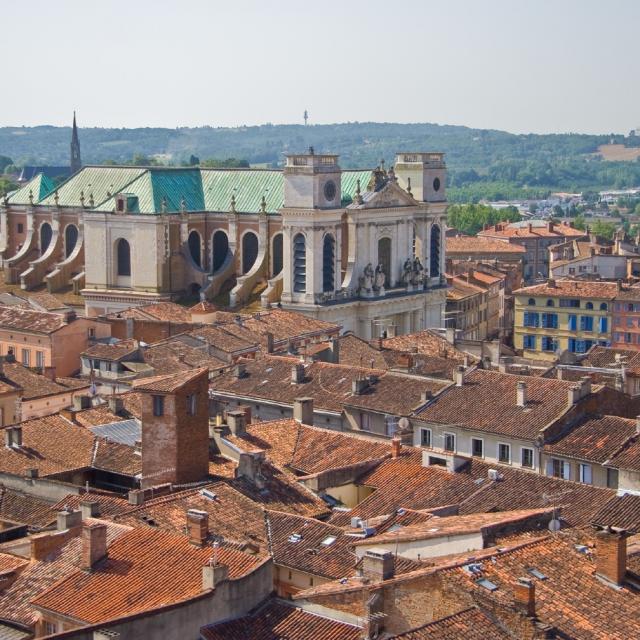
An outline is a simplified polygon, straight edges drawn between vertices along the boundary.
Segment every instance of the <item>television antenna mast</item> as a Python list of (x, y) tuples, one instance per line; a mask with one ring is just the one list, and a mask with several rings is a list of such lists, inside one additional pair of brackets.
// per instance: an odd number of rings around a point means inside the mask
[(307, 109), (305, 109), (304, 112), (303, 116), (305, 127), (308, 123), (309, 113)]

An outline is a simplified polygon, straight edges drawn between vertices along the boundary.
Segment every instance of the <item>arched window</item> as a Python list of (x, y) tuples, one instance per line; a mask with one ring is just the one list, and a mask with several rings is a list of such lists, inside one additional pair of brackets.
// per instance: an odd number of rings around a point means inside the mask
[(587, 302), (585, 306), (585, 308), (589, 310), (593, 309), (593, 303), (591, 302)]
[(78, 236), (78, 229), (74, 224), (69, 224), (65, 230), (65, 257), (69, 257), (75, 248), (77, 242)]
[(607, 303), (604, 302), (600, 304), (600, 310), (604, 311), (608, 310), (608, 306)]
[(244, 275), (249, 272), (255, 263), (258, 253), (258, 237), (252, 232), (248, 232), (243, 236), (242, 243), (242, 271)]
[(529, 298), (528, 302), (528, 306), (535, 306), (536, 304), (536, 302), (534, 298)]
[(440, 277), (440, 257), (441, 231), (439, 225), (434, 224), (431, 229), (430, 250), (430, 277)]
[(298, 233), (293, 240), (293, 288), (294, 292), (306, 292), (306, 246), (305, 237), (302, 233)]
[(387, 237), (379, 239), (378, 246), (378, 265), (382, 265), (383, 270), (389, 287), (390, 284), (391, 276), (391, 239)]
[(217, 230), (213, 235), (212, 244), (213, 251), (212, 262), (212, 271), (214, 272), (221, 268), (224, 263), (229, 251), (228, 237), (225, 232), (221, 230)]
[(327, 234), (324, 238), (323, 245), (323, 292), (331, 292), (335, 291), (335, 242), (334, 238), (331, 234)]
[(273, 237), (272, 244), (272, 268), (271, 277), (274, 277), (282, 271), (283, 265), (283, 237), (282, 233), (278, 233)]
[(201, 239), (199, 233), (194, 230), (189, 233), (188, 239), (188, 245), (190, 254), (193, 260), (199, 268), (201, 265)]
[(44, 254), (49, 246), (52, 238), (52, 229), (50, 225), (46, 222), (40, 225), (40, 248), (41, 254)]
[(554, 307), (555, 304), (553, 299), (548, 299), (546, 302), (546, 306), (549, 307)]
[(122, 238), (117, 241), (117, 276), (131, 276), (131, 261), (130, 246), (127, 240)]

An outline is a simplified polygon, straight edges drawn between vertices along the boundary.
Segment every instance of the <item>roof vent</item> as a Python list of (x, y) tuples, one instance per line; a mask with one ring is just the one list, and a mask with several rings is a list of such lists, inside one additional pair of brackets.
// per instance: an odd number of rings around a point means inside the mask
[(497, 481), (500, 479), (500, 475), (497, 469), (489, 469), (488, 472), (488, 479), (492, 481)]

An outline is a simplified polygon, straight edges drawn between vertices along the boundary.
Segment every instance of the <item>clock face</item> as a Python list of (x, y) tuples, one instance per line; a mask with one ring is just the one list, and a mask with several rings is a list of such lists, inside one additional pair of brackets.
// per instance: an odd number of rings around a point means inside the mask
[(334, 200), (336, 196), (336, 186), (334, 182), (330, 180), (324, 184), (324, 196), (326, 200), (330, 202)]
[(440, 180), (437, 176), (433, 181), (433, 188), (435, 192), (439, 191), (441, 184)]

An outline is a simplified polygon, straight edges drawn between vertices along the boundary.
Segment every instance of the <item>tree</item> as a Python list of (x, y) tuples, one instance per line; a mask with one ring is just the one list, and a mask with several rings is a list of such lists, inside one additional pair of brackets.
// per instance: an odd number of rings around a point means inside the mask
[(635, 207), (634, 211), (635, 215), (640, 215), (640, 201)]
[(553, 208), (554, 214), (558, 217), (564, 217), (565, 213), (563, 209), (560, 205), (555, 205)]
[(597, 220), (592, 224), (590, 229), (592, 233), (605, 239), (612, 240), (616, 231), (617, 226), (613, 223)]
[(13, 182), (7, 178), (0, 176), (0, 195), (4, 196), (6, 194), (18, 188), (18, 185)]
[(14, 164), (12, 159), (8, 156), (0, 155), (0, 174), (5, 173), (6, 169), (7, 166), (11, 166)]
[(498, 222), (505, 221), (513, 222), (522, 219), (516, 208), (512, 206), (500, 209), (496, 209), (488, 205), (476, 204), (455, 204), (448, 207), (448, 213), (447, 222), (450, 227), (453, 227), (466, 234), (474, 235), (486, 225), (493, 225)]
[(200, 159), (196, 156), (192, 154), (191, 154), (188, 162), (189, 166), (196, 166), (200, 164)]
[(574, 222), (574, 227), (579, 230), (586, 230), (586, 222), (585, 218), (582, 214), (574, 216), (574, 219), (573, 224)]

